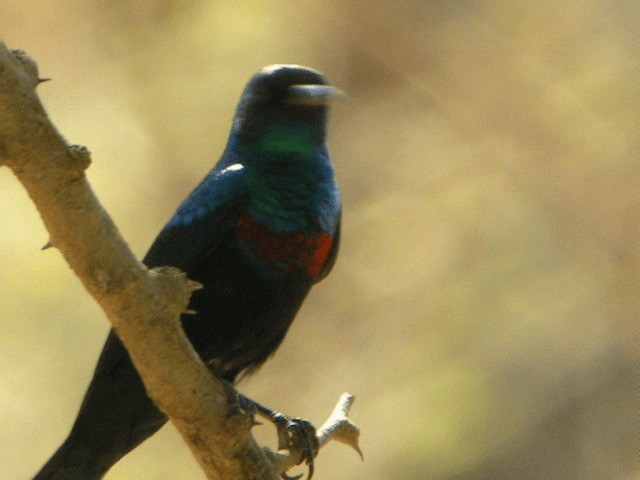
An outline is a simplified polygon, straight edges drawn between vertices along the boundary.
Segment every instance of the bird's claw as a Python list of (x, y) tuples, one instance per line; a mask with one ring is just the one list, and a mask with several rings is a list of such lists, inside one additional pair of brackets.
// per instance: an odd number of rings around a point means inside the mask
[[(308, 468), (307, 480), (311, 480), (314, 472), (314, 460), (317, 455), (319, 450), (319, 446), (316, 429), (309, 421), (301, 418), (291, 418), (279, 413), (274, 413), (273, 419), (278, 435), (278, 449), (287, 449), (292, 454), (298, 454), (300, 457), (300, 464), (304, 461)], [(283, 480), (296, 480), (302, 477), (302, 475), (292, 477), (282, 473)]]
[[(316, 429), (309, 421), (298, 417), (292, 418), (266, 407), (238, 392), (237, 396), (238, 406), (252, 418), (254, 424), (260, 424), (254, 420), (256, 414), (268, 419), (276, 426), (278, 437), (278, 450), (287, 449), (293, 457), (299, 458), (298, 464), (304, 462), (308, 467), (307, 480), (311, 480), (314, 472), (314, 460), (319, 451), (319, 444)], [(281, 476), (283, 480), (299, 480), (303, 475), (289, 476), (282, 472)]]

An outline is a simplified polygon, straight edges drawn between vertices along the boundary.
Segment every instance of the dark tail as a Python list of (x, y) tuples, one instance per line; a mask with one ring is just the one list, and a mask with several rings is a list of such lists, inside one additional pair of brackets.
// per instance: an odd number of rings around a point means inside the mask
[(167, 419), (157, 408), (148, 396), (140, 378), (132, 364), (126, 351), (115, 334), (111, 332), (104, 347), (90, 385), (86, 393), (73, 427), (67, 439), (51, 458), (36, 475), (33, 480), (96, 480), (102, 478), (105, 474), (117, 461), (163, 426)]
[(100, 480), (107, 471), (98, 471), (95, 465), (91, 465), (86, 457), (84, 458), (80, 453), (82, 449), (76, 449), (73, 444), (69, 442), (65, 442), (35, 476), (32, 480)]

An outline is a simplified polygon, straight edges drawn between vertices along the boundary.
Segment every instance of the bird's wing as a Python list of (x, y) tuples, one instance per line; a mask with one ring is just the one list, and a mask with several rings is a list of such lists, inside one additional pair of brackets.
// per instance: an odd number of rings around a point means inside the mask
[[(143, 261), (149, 268), (166, 265), (177, 267), (189, 274), (201, 257), (219, 244), (232, 227), (242, 202), (244, 175), (243, 169), (238, 163), (225, 168), (214, 169), (179, 207), (174, 215), (154, 241)], [(94, 376), (113, 375), (121, 368), (124, 372), (128, 367), (122, 363), (126, 358), (126, 351), (112, 329), (102, 351)]]
[(334, 266), (339, 248), (340, 239), (341, 223), (341, 210), (338, 214), (338, 218), (335, 233), (334, 233), (330, 252), (324, 265), (320, 272), (313, 280), (314, 283), (317, 283), (326, 277), (330, 272)]
[(189, 273), (199, 260), (219, 244), (232, 227), (242, 205), (245, 180), (244, 167), (236, 163), (221, 169), (214, 169), (201, 183), (182, 204), (154, 241), (143, 261), (150, 268), (160, 266), (173, 266)]

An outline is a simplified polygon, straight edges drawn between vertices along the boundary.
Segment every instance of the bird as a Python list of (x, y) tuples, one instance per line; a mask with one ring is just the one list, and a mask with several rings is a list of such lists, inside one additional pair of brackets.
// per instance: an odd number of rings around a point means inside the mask
[[(227, 144), (219, 160), (201, 182), (181, 204), (153, 242), (142, 262), (149, 268), (171, 266), (182, 270), (203, 287), (192, 294), (188, 313), (181, 316), (183, 329), (203, 361), (217, 377), (233, 384), (258, 369), (278, 348), (310, 289), (332, 270), (339, 247), (342, 210), (339, 190), (326, 144), (328, 111), (331, 100), (344, 95), (318, 71), (298, 65), (272, 65), (259, 70), (248, 82), (237, 105)], [(35, 476), (33, 480), (92, 480), (102, 478), (116, 462), (163, 426), (167, 419), (148, 396), (142, 382), (118, 336), (110, 330), (73, 426), (63, 443)]]

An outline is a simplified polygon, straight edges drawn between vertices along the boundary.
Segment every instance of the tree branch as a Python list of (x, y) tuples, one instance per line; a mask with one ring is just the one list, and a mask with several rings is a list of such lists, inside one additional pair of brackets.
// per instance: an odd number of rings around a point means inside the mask
[(37, 208), (50, 235), (49, 245), (57, 248), (105, 313), (123, 342), (151, 397), (176, 426), (208, 477), (212, 479), (276, 478), (276, 473), (250, 434), (250, 420), (232, 405), (228, 391), (209, 371), (195, 352), (182, 330), (179, 319), (197, 285), (176, 269), (164, 268), (150, 271), (136, 259), (91, 190), (84, 173), (90, 162), (89, 152), (83, 147), (69, 146), (49, 120), (35, 92), (38, 81), (36, 64), (22, 52), (8, 50), (0, 43), (0, 165), (8, 166), (24, 186)]
[[(69, 146), (50, 121), (35, 92), (39, 80), (36, 63), (19, 50), (9, 51), (0, 41), (0, 166), (8, 166), (24, 186), (37, 208), (50, 235), (48, 245), (58, 249), (69, 265), (101, 307), (129, 352), (150, 396), (177, 428), (209, 479), (273, 479), (300, 460), (289, 455), (259, 448), (250, 433), (252, 422), (237, 406), (234, 391), (214, 377), (202, 362), (181, 328), (180, 315), (186, 310), (191, 293), (200, 286), (177, 270), (169, 267), (149, 270), (136, 259), (92, 191), (84, 173), (90, 162), (90, 154), (85, 147)], [(331, 436), (321, 429), (318, 437), (322, 445)]]

